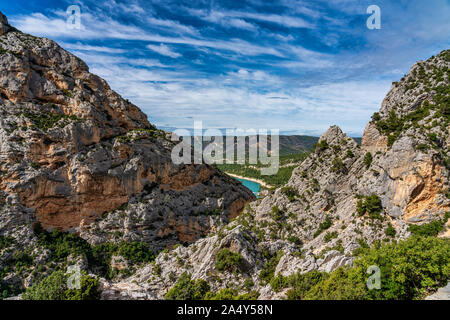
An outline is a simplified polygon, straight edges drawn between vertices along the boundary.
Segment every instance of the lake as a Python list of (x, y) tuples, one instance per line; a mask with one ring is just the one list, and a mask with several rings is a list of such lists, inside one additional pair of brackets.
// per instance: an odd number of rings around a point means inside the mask
[(260, 189), (260, 184), (256, 182), (244, 179), (238, 178), (234, 178), (239, 181), (243, 184), (243, 185), (249, 189), (254, 193), (256, 197), (258, 197), (258, 193)]

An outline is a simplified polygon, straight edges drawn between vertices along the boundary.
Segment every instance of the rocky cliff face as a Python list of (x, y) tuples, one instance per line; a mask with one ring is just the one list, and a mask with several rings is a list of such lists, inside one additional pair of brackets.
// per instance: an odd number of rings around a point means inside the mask
[(85, 63), (50, 40), (25, 34), (10, 26), (5, 16), (0, 13), (0, 235), (14, 237), (25, 246), (35, 242), (32, 226), (39, 224), (45, 229), (75, 232), (92, 244), (119, 240), (147, 242), (155, 252), (177, 243), (190, 243), (204, 235), (220, 223), (225, 223), (239, 214), (246, 202), (254, 199), (253, 194), (239, 183), (208, 165), (174, 165), (171, 160), (172, 143), (166, 133), (152, 126), (140, 109), (113, 91), (103, 79), (91, 73)]
[[(214, 291), (223, 288), (234, 288), (239, 292), (256, 291), (261, 299), (280, 299), (286, 292), (274, 292), (265, 280), (268, 271), (286, 276), (299, 272), (304, 273), (312, 270), (331, 271), (343, 265), (352, 265), (354, 250), (379, 240), (385, 242), (409, 237), (408, 225), (425, 223), (438, 219), (450, 210), (449, 187), (449, 78), (450, 50), (426, 61), (415, 64), (408, 75), (392, 87), (383, 102), (380, 110), (366, 127), (361, 148), (334, 125), (322, 135), (314, 151), (293, 173), (288, 185), (274, 191), (264, 198), (251, 203), (240, 217), (218, 231), (188, 247), (180, 247), (175, 250), (159, 255), (154, 264), (144, 267), (131, 277), (117, 283), (104, 283), (103, 299), (162, 298), (167, 291), (184, 272), (191, 274), (194, 279), (201, 278), (207, 280)], [(218, 253), (223, 249), (228, 249), (242, 256), (246, 266), (240, 273), (218, 271), (215, 264)], [(440, 236), (449, 237), (449, 225)]]

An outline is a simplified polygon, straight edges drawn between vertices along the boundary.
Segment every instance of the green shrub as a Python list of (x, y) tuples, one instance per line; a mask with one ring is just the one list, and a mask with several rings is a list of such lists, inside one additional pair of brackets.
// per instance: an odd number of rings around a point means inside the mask
[(0, 235), (0, 250), (5, 249), (3, 248), (8, 248), (10, 246), (15, 242), (13, 238), (11, 237)]
[(324, 240), (326, 242), (328, 242), (338, 237), (338, 233), (335, 231), (331, 232), (329, 232), (325, 235)]
[(448, 213), (446, 213), (445, 217), (442, 219), (436, 220), (429, 223), (424, 224), (420, 225), (409, 225), (408, 227), (408, 231), (412, 233), (410, 234), (421, 236), (436, 236), (441, 232), (445, 230), (445, 225), (448, 219)]
[(375, 112), (372, 117), (372, 120), (376, 122), (381, 120), (381, 117), (379, 113), (377, 112)]
[(87, 275), (86, 273), (82, 272), (81, 279), (81, 289), (69, 289), (67, 286), (67, 281), (70, 275), (60, 270), (54, 272), (46, 278), (30, 287), (22, 296), (22, 299), (27, 300), (95, 300), (99, 299), (99, 289), (98, 291), (99, 284), (98, 279)]
[(283, 211), (276, 206), (273, 206), (272, 209), (271, 215), (274, 220), (277, 221), (281, 220), (283, 217)]
[(274, 275), (277, 266), (280, 260), (284, 253), (280, 250), (267, 261), (264, 266), (259, 275), (259, 279), (265, 284), (270, 283)]
[(332, 223), (331, 217), (327, 216), (324, 222), (322, 222), (319, 226), (318, 230), (315, 232), (314, 237), (314, 238), (321, 234), (323, 231), (331, 227)]
[(28, 111), (23, 114), (27, 118), (32, 122), (34, 127), (42, 130), (47, 131), (52, 128), (53, 128), (58, 124), (60, 128), (64, 127), (71, 122), (77, 122), (81, 121), (77, 117), (73, 115), (57, 114), (41, 112), (42, 113), (33, 113)]
[(364, 157), (364, 160), (363, 160), (366, 167), (367, 170), (370, 166), (371, 166), (373, 158), (371, 153), (369, 152), (367, 152)]
[(419, 143), (421, 144), (417, 144), (415, 147), (415, 150), (425, 152), (423, 151), (427, 151), (430, 147), (429, 144)]
[(130, 262), (134, 264), (143, 263), (149, 262), (154, 260), (155, 256), (153, 252), (152, 252), (147, 244), (142, 242), (128, 242), (122, 241), (119, 245), (118, 254), (124, 257)]
[(222, 271), (239, 272), (243, 271), (244, 267), (244, 261), (243, 257), (238, 253), (235, 253), (230, 250), (226, 248), (224, 248), (217, 253), (215, 261), (217, 271)]
[(287, 196), (289, 201), (292, 202), (293, 202), (298, 195), (298, 194), (297, 190), (290, 186), (286, 186), (281, 188), (281, 193)]
[(396, 231), (394, 227), (390, 224), (389, 224), (386, 229), (385, 232), (386, 235), (390, 237), (395, 237), (396, 233)]
[(314, 285), (301, 297), (305, 300), (360, 300), (365, 298), (367, 293), (366, 284), (353, 276), (349, 271), (349, 267), (341, 267), (334, 271), (327, 277), (326, 276)]
[(190, 275), (187, 273), (183, 273), (180, 277), (175, 285), (169, 290), (165, 296), (165, 299), (170, 300), (202, 300), (210, 289), (209, 284), (205, 280), (201, 279), (192, 280)]
[(216, 293), (210, 292), (206, 293), (205, 300), (255, 300), (259, 297), (259, 293), (255, 291), (253, 291), (239, 295), (237, 289), (225, 288), (220, 290)]
[(307, 292), (318, 283), (328, 278), (330, 276), (324, 272), (320, 272), (316, 270), (311, 271), (305, 274), (297, 274), (290, 277), (289, 283), (292, 288), (287, 293), (287, 299), (292, 300), (303, 300)]
[(329, 146), (326, 140), (321, 140), (321, 141), (317, 143), (313, 146), (313, 150), (319, 153), (326, 150)]
[(342, 160), (338, 157), (335, 157), (332, 162), (332, 165), (330, 169), (331, 172), (344, 173), (344, 174), (347, 173), (347, 169), (344, 164)]
[(91, 245), (83, 239), (76, 235), (71, 233), (66, 233), (55, 230), (50, 233), (45, 231), (39, 225), (35, 228), (35, 232), (38, 238), (38, 244), (50, 250), (51, 259), (56, 262), (63, 262), (70, 256), (74, 257), (83, 256), (87, 259), (89, 267), (94, 268), (104, 277), (109, 278), (113, 276), (112, 270), (110, 268), (110, 260), (113, 255), (120, 255), (129, 261), (134, 264), (153, 261), (155, 257), (153, 253), (145, 243), (135, 242), (127, 242), (123, 241), (118, 244), (111, 243), (107, 243), (96, 245)]
[(303, 299), (306, 293), (315, 285), (328, 277), (328, 273), (313, 270), (313, 271), (303, 274), (298, 273), (286, 277), (279, 275), (271, 280), (270, 284), (272, 288), (275, 292), (278, 292), (285, 288), (291, 288), (287, 293), (286, 299), (291, 300), (299, 300)]
[(356, 209), (359, 216), (361, 216), (367, 213), (368, 213), (370, 218), (373, 219), (382, 219), (382, 216), (380, 214), (383, 210), (382, 204), (380, 199), (376, 194), (372, 194), (372, 195), (364, 197), (364, 198), (358, 200), (357, 205), (357, 209)]
[[(316, 270), (314, 274), (295, 275), (299, 280), (298, 284), (294, 284), (291, 279), (285, 280), (286, 285), (293, 288), (288, 292), (287, 299), (326, 299), (337, 300), (344, 299), (348, 300), (373, 299), (390, 300), (421, 299), (426, 295), (447, 284), (450, 278), (450, 240), (431, 237), (414, 236), (396, 243), (378, 245), (362, 250), (354, 262), (353, 267), (340, 267), (328, 275), (319, 275)], [(379, 266), (381, 274), (381, 289), (368, 290), (366, 284), (368, 278), (367, 269), (371, 265)]]
[(349, 149), (347, 149), (346, 156), (345, 158), (352, 158), (354, 157), (354, 153)]
[(302, 246), (302, 241), (297, 236), (293, 236), (292, 235), (288, 236), (287, 240), (295, 244), (300, 246), (301, 244)]

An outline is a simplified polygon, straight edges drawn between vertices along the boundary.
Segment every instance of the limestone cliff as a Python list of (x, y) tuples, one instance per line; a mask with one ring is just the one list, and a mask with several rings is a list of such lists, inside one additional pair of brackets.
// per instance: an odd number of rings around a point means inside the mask
[[(204, 235), (219, 223), (225, 223), (237, 215), (247, 202), (254, 199), (253, 194), (239, 183), (209, 165), (174, 165), (171, 160), (171, 152), (174, 145), (168, 134), (152, 126), (139, 108), (113, 91), (103, 79), (91, 73), (84, 62), (49, 39), (27, 35), (10, 26), (5, 16), (0, 14), (0, 189), (1, 196), (0, 234), (17, 237), (16, 229), (21, 228), (33, 239), (31, 226), (39, 224), (49, 231), (55, 229), (78, 233), (93, 244), (112, 240), (137, 240), (147, 242), (155, 251), (177, 243), (192, 242)], [(99, 220), (108, 232), (96, 232)], [(132, 220), (136, 214), (139, 220)], [(122, 217), (114, 220), (115, 215)]]

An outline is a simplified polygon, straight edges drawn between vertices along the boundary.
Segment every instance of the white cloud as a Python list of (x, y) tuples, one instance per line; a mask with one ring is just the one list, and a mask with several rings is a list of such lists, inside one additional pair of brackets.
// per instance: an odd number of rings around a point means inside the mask
[(148, 48), (160, 54), (161, 55), (167, 56), (173, 58), (177, 58), (183, 55), (171, 50), (169, 47), (164, 44), (161, 43), (159, 46), (155, 45), (147, 45), (147, 49)]
[[(353, 135), (360, 135), (371, 115), (379, 109), (382, 100), (390, 86), (390, 81), (348, 81), (340, 83), (331, 83), (306, 87), (294, 86), (287, 88), (282, 79), (259, 70), (240, 69), (223, 76), (203, 78), (195, 75), (167, 69), (157, 71), (141, 69), (131, 66), (118, 66), (111, 62), (91, 57), (90, 60), (98, 62), (90, 67), (93, 72), (105, 78), (113, 88), (143, 109), (149, 116), (150, 121), (158, 125), (170, 124), (175, 127), (188, 127), (192, 125), (192, 119), (187, 119), (188, 115), (198, 120), (203, 120), (206, 127), (275, 128), (313, 134), (322, 134), (331, 124), (337, 124), (345, 131)], [(258, 86), (251, 83), (263, 83), (266, 90), (259, 90)]]
[(194, 28), (190, 26), (183, 25), (176, 21), (164, 19), (159, 19), (154, 17), (150, 17), (146, 19), (148, 20), (147, 21), (151, 26), (164, 27), (164, 29), (168, 30), (171, 32), (182, 34), (199, 35), (198, 31)]
[(115, 53), (124, 53), (127, 51), (122, 49), (121, 49), (102, 46), (94, 46), (78, 42), (76, 43), (72, 43), (60, 42), (59, 44), (66, 49), (73, 50), (77, 50), (94, 52)]
[(126, 64), (138, 67), (143, 67), (152, 68), (156, 67), (161, 68), (167, 68), (168, 66), (163, 64), (159, 61), (155, 59), (147, 59), (141, 58), (139, 59), (127, 58), (124, 56), (116, 56), (100, 54), (89, 52), (73, 50), (69, 49), (72, 53), (84, 60), (88, 65), (113, 65)]
[[(124, 25), (108, 17), (96, 17), (89, 13), (83, 13), (81, 21), (82, 30), (75, 30), (67, 29), (65, 20), (62, 18), (49, 18), (40, 13), (34, 13), (30, 15), (21, 15), (10, 18), (13, 25), (24, 32), (39, 36), (43, 36), (58, 39), (113, 39), (128, 40), (149, 41), (158, 43), (173, 44), (183, 44), (198, 47), (204, 47), (235, 52), (244, 55), (258, 55), (265, 54), (283, 57), (283, 54), (277, 49), (270, 47), (253, 44), (241, 39), (234, 39), (224, 40), (197, 38), (181, 36), (177, 37), (163, 36), (148, 32), (132, 25)], [(60, 16), (64, 16), (64, 12), (56, 12)]]
[(226, 23), (223, 24), (226, 26), (231, 26), (240, 29), (244, 29), (254, 31), (258, 30), (256, 29), (258, 28), (254, 25), (242, 19), (234, 18), (227, 20)]
[(299, 17), (283, 15), (273, 14), (254, 13), (250, 12), (238, 11), (214, 10), (206, 10), (192, 9), (186, 8), (186, 10), (195, 16), (207, 21), (217, 23), (224, 24), (231, 18), (249, 19), (259, 21), (277, 24), (283, 26), (291, 28), (314, 28), (316, 27), (312, 24)]

